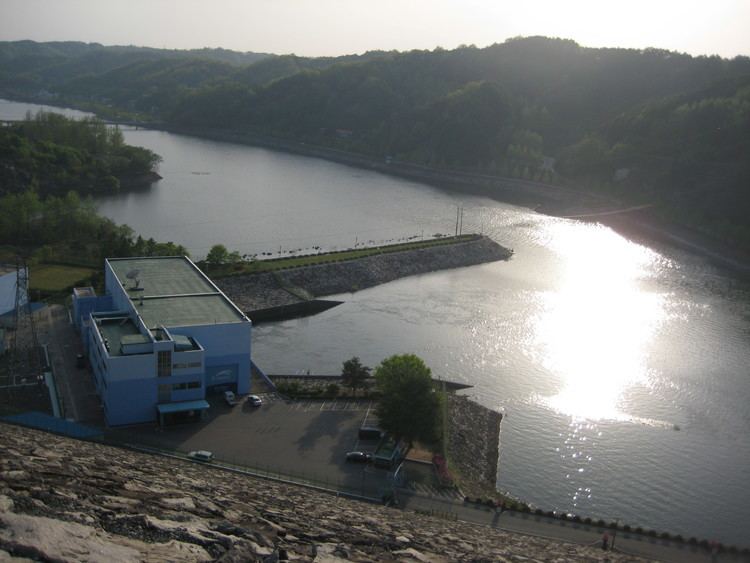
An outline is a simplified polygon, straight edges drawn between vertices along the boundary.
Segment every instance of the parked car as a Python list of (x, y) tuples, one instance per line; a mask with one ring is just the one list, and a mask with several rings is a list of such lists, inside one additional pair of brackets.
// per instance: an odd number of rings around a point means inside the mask
[(82, 354), (77, 354), (76, 357), (76, 367), (80, 369), (82, 369), (86, 367), (86, 363), (85, 356)]
[(212, 452), (204, 450), (200, 450), (196, 451), (192, 451), (187, 454), (187, 457), (196, 461), (207, 462), (211, 462), (214, 456)]
[(346, 453), (346, 461), (356, 463), (369, 463), (372, 459), (372, 455), (369, 453), (358, 451), (354, 451)]
[(262, 400), (259, 396), (255, 395), (249, 395), (247, 399), (251, 406), (260, 407), (262, 404)]
[(231, 391), (225, 391), (224, 394), (224, 398), (228, 405), (231, 406), (235, 406), (237, 403), (237, 399), (235, 394)]

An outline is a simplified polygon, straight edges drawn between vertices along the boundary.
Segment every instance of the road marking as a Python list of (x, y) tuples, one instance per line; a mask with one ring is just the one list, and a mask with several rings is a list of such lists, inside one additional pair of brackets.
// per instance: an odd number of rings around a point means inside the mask
[(321, 404), (320, 411), (322, 411), (323, 410), (326, 403), (326, 401), (325, 401)]

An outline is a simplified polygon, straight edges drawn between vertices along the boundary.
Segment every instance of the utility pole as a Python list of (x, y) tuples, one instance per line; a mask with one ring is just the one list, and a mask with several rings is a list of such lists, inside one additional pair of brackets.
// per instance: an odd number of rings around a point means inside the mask
[(455, 231), (455, 236), (458, 236), (458, 231), (459, 217), (460, 209), (458, 205), (457, 206), (456, 224)]
[(460, 211), (460, 220), (459, 235), (462, 234), (463, 218), (463, 212), (464, 210), (463, 206), (461, 206)]

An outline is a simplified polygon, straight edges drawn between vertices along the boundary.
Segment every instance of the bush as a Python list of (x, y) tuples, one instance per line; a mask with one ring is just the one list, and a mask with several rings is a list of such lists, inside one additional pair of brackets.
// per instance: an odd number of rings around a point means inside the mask
[(548, 511), (547, 514), (547, 516), (551, 518), (555, 518), (556, 516), (555, 512), (553, 511)]
[(340, 388), (338, 384), (334, 383), (331, 383), (327, 385), (326, 390), (326, 395), (329, 397), (334, 398), (338, 396), (340, 391)]
[(537, 508), (534, 512), (535, 512), (535, 514), (540, 516), (544, 514), (543, 510), (541, 508)]
[(693, 536), (688, 539), (688, 543), (691, 545), (697, 545), (698, 541), (696, 537)]
[(599, 519), (596, 523), (598, 526), (603, 527), (606, 525), (605, 521), (603, 519)]
[(663, 539), (667, 539), (667, 540), (671, 538), (671, 535), (667, 532), (662, 532), (660, 536)]
[(627, 524), (623, 526), (623, 530), (627, 532), (630, 532), (631, 530), (631, 526), (628, 524)]
[(586, 524), (590, 524), (592, 523), (592, 519), (590, 517), (586, 517), (584, 520), (585, 525)]
[(636, 533), (641, 534), (645, 533), (644, 532), (644, 529), (640, 526), (635, 529)]
[(613, 521), (608, 524), (608, 527), (611, 529), (617, 529), (618, 527), (618, 523)]
[(648, 530), (647, 534), (651, 537), (657, 537), (658, 533), (657, 534), (656, 530)]

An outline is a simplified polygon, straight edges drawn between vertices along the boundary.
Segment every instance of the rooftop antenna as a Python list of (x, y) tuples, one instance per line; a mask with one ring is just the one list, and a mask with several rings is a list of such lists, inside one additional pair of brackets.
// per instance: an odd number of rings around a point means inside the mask
[(132, 269), (126, 273), (126, 278), (127, 278), (134, 281), (135, 285), (133, 289), (140, 289), (140, 281), (138, 278), (140, 271), (139, 269)]

